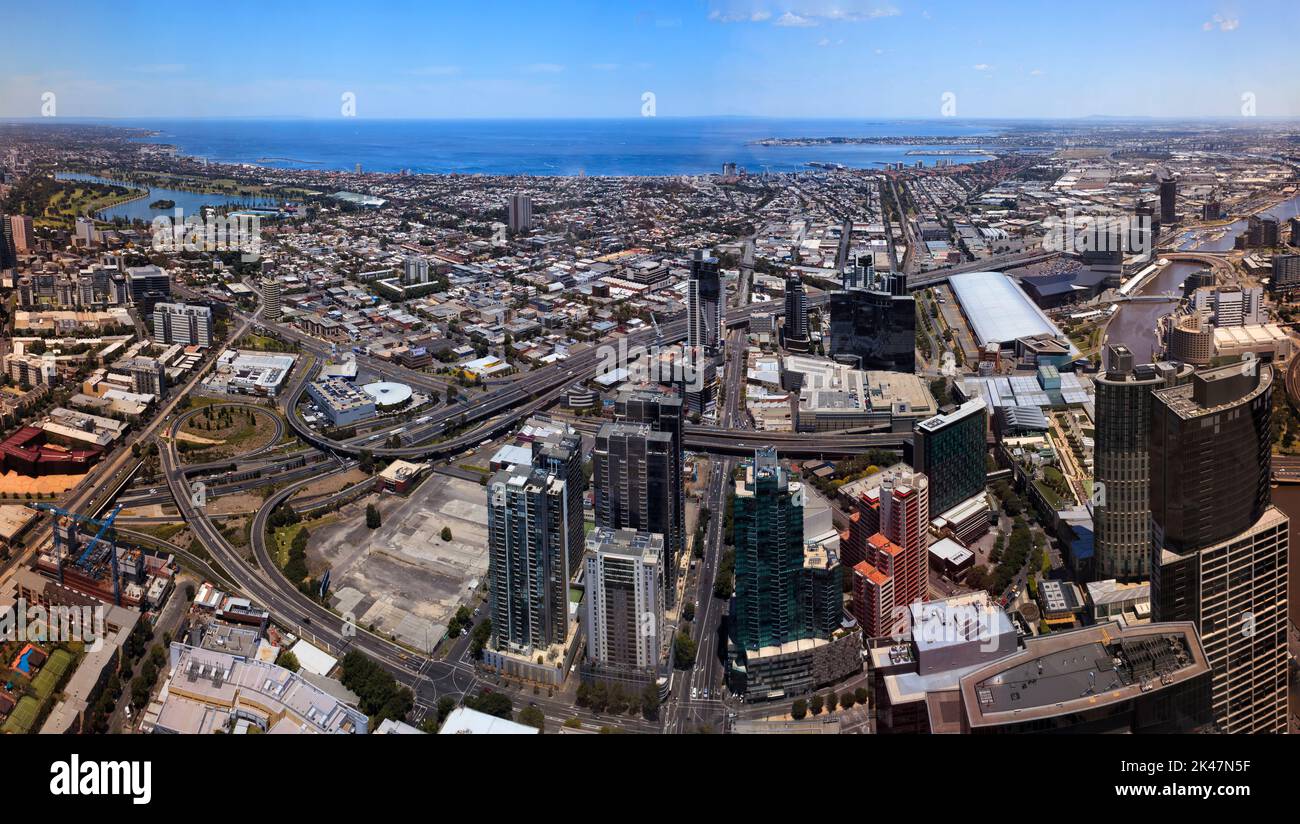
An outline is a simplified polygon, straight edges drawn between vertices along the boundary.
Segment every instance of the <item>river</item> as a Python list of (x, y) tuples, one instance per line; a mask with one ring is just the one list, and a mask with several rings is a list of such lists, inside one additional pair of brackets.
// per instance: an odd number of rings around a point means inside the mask
[[(1170, 312), (1170, 305), (1165, 303), (1126, 303), (1119, 306), (1106, 331), (1107, 343), (1124, 343), (1132, 349), (1138, 363), (1149, 361), (1156, 346), (1155, 333), (1156, 322), (1161, 316)], [(1294, 626), (1300, 618), (1300, 567), (1295, 552), (1300, 545), (1300, 485), (1273, 486), (1272, 502), (1290, 518), (1290, 555), (1288, 561), (1289, 615)], [(1246, 228), (1247, 220), (1233, 222), (1220, 238), (1203, 238), (1192, 232), (1185, 233), (1177, 247), (1182, 251), (1225, 251), (1233, 248), (1235, 236)], [(1166, 267), (1140, 289), (1139, 293), (1155, 293), (1179, 290), (1187, 275), (1204, 267), (1195, 263), (1175, 262)], [(1283, 222), (1300, 214), (1300, 194), (1260, 213), (1273, 215)], [(1295, 712), (1300, 705), (1300, 697), (1293, 689), (1291, 697), (1291, 711)], [(1285, 391), (1283, 384), (1277, 383), (1274, 391)]]

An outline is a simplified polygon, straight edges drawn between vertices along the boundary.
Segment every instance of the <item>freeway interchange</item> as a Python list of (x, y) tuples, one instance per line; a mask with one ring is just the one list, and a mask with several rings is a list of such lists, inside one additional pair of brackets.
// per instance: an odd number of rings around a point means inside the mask
[[(277, 418), (276, 436), (268, 446), (237, 459), (184, 466), (175, 435), (196, 409), (174, 415), (178, 401), (192, 390), (205, 370), (201, 368), (133, 442), (156, 441), (166, 490), (124, 491), (140, 463), (127, 448), (97, 474), (111, 485), (92, 505), (97, 512), (119, 495), (133, 506), (174, 500), (180, 515), (228, 581), (268, 610), (277, 621), (339, 656), (354, 648), (373, 658), (414, 693), (417, 708), (428, 711), (443, 696), (461, 697), (480, 688), (475, 668), (467, 654), (468, 638), (457, 639), (445, 659), (413, 651), (327, 608), (285, 578), (266, 544), (266, 525), (273, 509), (312, 482), (349, 471), (364, 452), (377, 457), (445, 461), (513, 429), (522, 419), (554, 404), (570, 386), (593, 377), (609, 351), (600, 346), (589, 347), (555, 364), (530, 371), (431, 410), (414, 425), (397, 423), (344, 439), (331, 438), (309, 427), (296, 410), (309, 384), (335, 347), (289, 326), (265, 321), (260, 308), (251, 314), (235, 313), (239, 323), (220, 348), (231, 345), (252, 327), (294, 344), (305, 355), (278, 402), (289, 428), (310, 448), (282, 450), (283, 423)], [(782, 314), (783, 306), (769, 301), (732, 308), (725, 314), (730, 342), (720, 426), (686, 425), (683, 448), (711, 455), (711, 477), (704, 502), (714, 514), (702, 562), (691, 579), (699, 606), (699, 655), (694, 669), (674, 675), (674, 697), (663, 715), (666, 728), (681, 732), (693, 724), (713, 726), (721, 720), (722, 670), (717, 629), (726, 606), (711, 595), (722, 546), (721, 511), (735, 458), (751, 454), (758, 445), (775, 444), (780, 453), (793, 457), (839, 457), (874, 448), (899, 449), (906, 436), (890, 432), (836, 433), (832, 436), (755, 432), (743, 420), (743, 328), (755, 312)], [(202, 477), (211, 495), (240, 492), (271, 482), (278, 486), (253, 517), (248, 556), (232, 545), (204, 512), (203, 499), (192, 495), (191, 482)], [(445, 379), (358, 354), (358, 364), (381, 378), (406, 382), (436, 397), (448, 388)], [(669, 344), (685, 338), (686, 322), (681, 318), (625, 335), (627, 349)], [(549, 700), (533, 700), (552, 719), (585, 715), (582, 710)], [(356, 486), (311, 500), (304, 508), (330, 505), (357, 490)], [(102, 483), (81, 487), (69, 502), (74, 506), (92, 504), (92, 490), (104, 490)], [(622, 718), (616, 723), (629, 729), (646, 730), (648, 723)], [(826, 304), (826, 294), (809, 295), (810, 307)], [(452, 466), (436, 470), (463, 476)], [(578, 428), (589, 429), (592, 422), (579, 421)], [(267, 408), (236, 403), (265, 413)]]

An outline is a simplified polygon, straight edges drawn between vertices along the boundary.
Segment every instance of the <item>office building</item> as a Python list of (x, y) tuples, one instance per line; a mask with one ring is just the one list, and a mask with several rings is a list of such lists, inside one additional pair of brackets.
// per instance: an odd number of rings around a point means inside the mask
[(74, 241), (76, 245), (83, 246), (90, 246), (99, 242), (99, 233), (95, 226), (95, 222), (92, 218), (84, 217), (77, 217), (75, 223)]
[(864, 638), (878, 637), (889, 633), (901, 613), (908, 605), (925, 599), (928, 592), (928, 533), (930, 521), (930, 481), (924, 474), (890, 470), (884, 476), (880, 486), (866, 493), (860, 507), (877, 514), (879, 531), (868, 538), (862, 551), (864, 559), (853, 566), (852, 611), (863, 631)]
[(507, 207), (508, 227), (509, 231), (514, 234), (530, 231), (532, 223), (532, 201), (529, 195), (521, 193), (515, 193), (510, 196)]
[(12, 215), (8, 217), (12, 242), (12, 251), (19, 255), (34, 251), (36, 246), (33, 218), (25, 215)]
[[(630, 529), (668, 536), (676, 531), (677, 508), (675, 497), (681, 476), (674, 485), (674, 473), (680, 466), (680, 453), (674, 449), (672, 433), (654, 430), (644, 423), (606, 423), (598, 431), (592, 453), (593, 468), (594, 514), (596, 525), (612, 529)], [(669, 592), (675, 585), (675, 569), (669, 563), (663, 564), (665, 597), (669, 604), (675, 603)]]
[(1177, 223), (1176, 205), (1177, 197), (1177, 181), (1168, 170), (1162, 170), (1157, 176), (1161, 224), (1166, 225)]
[(1131, 251), (1154, 251), (1158, 243), (1161, 231), (1161, 221), (1155, 206), (1148, 202), (1140, 202), (1135, 206), (1134, 215), (1137, 235), (1135, 247)]
[(1188, 382), (1153, 392), (1150, 442), (1152, 535), (1150, 570), (1152, 613), (1154, 621), (1190, 621), (1196, 625), (1212, 671), (1212, 700), (1215, 723), (1222, 732), (1285, 732), (1287, 725), (1287, 610), (1289, 519), (1270, 502), (1272, 367), (1251, 361), (1202, 370)]
[(7, 215), (0, 213), (0, 270), (13, 270), (17, 267), (16, 247), (12, 222)]
[(488, 486), (489, 616), (492, 621), (491, 649), (530, 658), (568, 641), (567, 591), (570, 526), (575, 517), (581, 523), (582, 513), (570, 509), (565, 479), (538, 467), (516, 465), (493, 474)]
[(576, 572), (580, 568), (584, 549), (583, 502), (586, 485), (586, 479), (583, 470), (583, 456), (581, 436), (571, 427), (565, 426), (560, 430), (550, 431), (532, 442), (532, 464), (564, 480), (569, 511), (578, 513), (579, 517), (568, 520), (570, 533), (568, 537), (569, 558), (568, 562), (570, 573)]
[(153, 325), (154, 337), (157, 342), (168, 344), (194, 345), (205, 347), (211, 346), (212, 328), (212, 312), (210, 307), (177, 303), (158, 302), (153, 307)]
[[(621, 393), (615, 402), (615, 421), (619, 422), (648, 425), (651, 430), (670, 435), (670, 457), (667, 530), (661, 533), (664, 537), (666, 565), (671, 571), (668, 580), (675, 580), (675, 571), (681, 562), (686, 544), (685, 517), (685, 490), (683, 480), (683, 429), (685, 409), (682, 398), (658, 389), (639, 389)], [(675, 605), (675, 587), (670, 587), (665, 596), (669, 607)]]
[(664, 620), (665, 599), (662, 584), (664, 577), (661, 567), (666, 561), (663, 536), (651, 533), (598, 527), (587, 537), (585, 561), (585, 630), (587, 638), (587, 663), (596, 673), (646, 680), (656, 680), (664, 662), (668, 635)]
[(332, 427), (345, 427), (375, 416), (377, 412), (375, 399), (349, 381), (338, 377), (324, 377), (310, 382), (307, 386), (307, 394)]
[(691, 261), (687, 295), (687, 346), (700, 350), (707, 359), (716, 357), (721, 348), (725, 334), (724, 321), (725, 307), (718, 260), (706, 249), (695, 250)]
[(942, 514), (984, 490), (987, 473), (987, 445), (986, 441), (987, 409), (983, 400), (977, 398), (965, 402), (952, 411), (935, 416), (917, 424), (914, 435), (914, 468), (929, 479), (931, 511)]
[(134, 392), (162, 397), (167, 388), (166, 371), (165, 366), (158, 359), (145, 357), (136, 357), (125, 362), (121, 368), (132, 379), (132, 388)]
[(780, 465), (774, 449), (767, 447), (757, 451), (754, 459), (743, 466), (744, 477), (736, 483), (733, 516), (735, 544), (735, 600), (731, 618), (737, 644), (747, 650), (780, 645), (809, 635), (799, 607), (799, 587), (803, 564), (803, 509), (806, 495), (800, 482), (790, 480), (788, 470)]
[(860, 634), (842, 628), (840, 569), (837, 554), (825, 545), (805, 545), (803, 531), (805, 492), (801, 483), (790, 479), (788, 470), (780, 464), (773, 447), (758, 448), (753, 459), (742, 465), (742, 477), (736, 481), (732, 512), (735, 547), (735, 589), (730, 611), (729, 685), (734, 693), (769, 698), (804, 693), (822, 684), (833, 682), (861, 669)]
[(1093, 508), (1096, 574), (1100, 577), (1127, 580), (1146, 579), (1148, 572), (1150, 533), (1149, 483), (1150, 468), (1148, 449), (1153, 390), (1175, 385), (1189, 379), (1193, 367), (1176, 363), (1136, 364), (1131, 350), (1121, 345), (1106, 347), (1106, 370), (1094, 377), (1096, 419)]
[(783, 337), (786, 348), (795, 351), (805, 352), (809, 350), (810, 322), (808, 315), (806, 295), (801, 277), (796, 276), (786, 278), (785, 285), (785, 317), (783, 329)]
[(170, 296), (170, 277), (165, 269), (152, 265), (128, 268), (126, 272), (128, 291), (132, 302), (141, 312), (148, 313), (152, 312), (153, 304)]
[(1268, 287), (1270, 291), (1276, 294), (1288, 294), (1300, 288), (1300, 254), (1286, 254), (1272, 256), (1272, 271)]
[(1264, 305), (1263, 286), (1222, 286), (1222, 287), (1197, 289), (1191, 296), (1191, 308), (1200, 318), (1211, 321), (1216, 328), (1263, 324), (1269, 319)]
[[(931, 732), (966, 732), (978, 734), (1070, 733), (1077, 734), (1190, 733), (1210, 730), (1211, 667), (1194, 625), (1183, 622), (1132, 626), (1110, 623), (1025, 638), (1024, 648), (991, 662), (963, 671), (956, 692), (929, 696), (933, 719), (959, 717), (960, 725), (939, 723)], [(960, 713), (944, 712), (945, 705), (956, 705)]]
[(830, 355), (837, 360), (852, 364), (863, 370), (885, 370), (911, 373), (915, 371), (915, 301), (907, 289), (905, 275), (892, 273), (876, 274), (869, 261), (857, 265), (850, 274), (846, 273), (843, 283), (851, 285), (830, 295)]

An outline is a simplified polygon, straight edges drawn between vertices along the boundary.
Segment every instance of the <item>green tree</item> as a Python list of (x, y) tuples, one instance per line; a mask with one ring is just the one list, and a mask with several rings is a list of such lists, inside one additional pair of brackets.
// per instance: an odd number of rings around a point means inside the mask
[(791, 713), (793, 720), (802, 720), (806, 717), (808, 710), (807, 701), (803, 699), (798, 699), (793, 702)]
[(674, 645), (674, 663), (677, 669), (689, 669), (695, 664), (697, 649), (696, 643), (687, 633), (679, 632), (676, 637)]
[(641, 708), (643, 716), (648, 720), (653, 720), (657, 718), (660, 701), (658, 685), (654, 681), (650, 681), (643, 689), (641, 693)]
[(525, 725), (534, 727), (541, 731), (545, 731), (545, 717), (543, 712), (538, 708), (534, 706), (529, 706), (519, 712), (518, 722)]
[(366, 511), (366, 524), (369, 529), (373, 530), (378, 528), (381, 524), (381, 518), (378, 508), (373, 504), (367, 504)]

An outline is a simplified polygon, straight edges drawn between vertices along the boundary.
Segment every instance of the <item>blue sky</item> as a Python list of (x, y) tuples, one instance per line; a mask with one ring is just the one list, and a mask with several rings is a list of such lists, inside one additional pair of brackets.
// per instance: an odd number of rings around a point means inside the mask
[(1253, 94), (1259, 116), (1300, 116), (1300, 57), (1293, 45), (1300, 23), (1300, 6), (1294, 2), (982, 2), (909, 2), (905, 0), (679, 0), (675, 2), (544, 2), (540, 0), (385, 3), (374, 0), (245, 3), (239, 0), (193, 6), (137, 2), (49, 2), (8, 3), (0, 62), (0, 118), (37, 116), (43, 92), (55, 92), (59, 117), (339, 116), (342, 93), (354, 92), (358, 117), (635, 117), (641, 113), (643, 92), (653, 92), (659, 116), (738, 115), (797, 117), (936, 117), (945, 91), (954, 94), (958, 117), (1240, 116), (1242, 94)]

